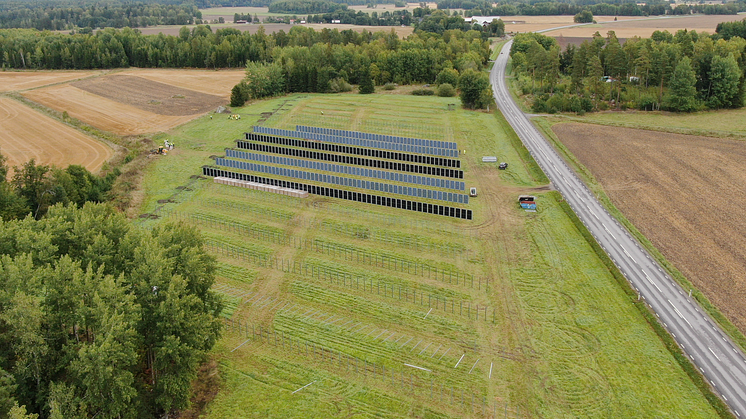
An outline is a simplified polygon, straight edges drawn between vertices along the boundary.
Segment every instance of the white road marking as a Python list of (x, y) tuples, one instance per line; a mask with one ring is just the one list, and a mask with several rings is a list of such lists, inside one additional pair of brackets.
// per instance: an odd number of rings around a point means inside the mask
[(720, 359), (710, 347), (708, 347), (708, 349), (718, 360), (719, 362), (720, 360)]

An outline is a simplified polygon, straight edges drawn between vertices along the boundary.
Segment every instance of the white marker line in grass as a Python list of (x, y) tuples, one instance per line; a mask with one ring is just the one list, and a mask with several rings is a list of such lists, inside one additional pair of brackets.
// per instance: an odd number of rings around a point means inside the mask
[(316, 382), (317, 381), (314, 381), (310, 383), (305, 385), (302, 387), (292, 392), (291, 394), (294, 394), (299, 391), (307, 387)]
[(250, 338), (248, 339), (232, 350), (231, 352), (233, 352), (241, 347), (245, 344), (250, 340), (252, 339)]
[(345, 326), (353, 321), (354, 320), (349, 320), (348, 322), (340, 326), (340, 328)]
[(474, 364), (470, 370), (468, 374), (472, 374), (471, 373), (481, 358), (479, 358)]
[(378, 334), (374, 339), (375, 340), (379, 339), (377, 338), (379, 337), (385, 332), (387, 331), (385, 329), (381, 331), (382, 332)]
[(442, 346), (442, 344), (439, 344), (438, 348), (437, 348), (431, 356), (431, 358), (433, 358), (435, 354), (439, 351)]
[(426, 318), (430, 313), (433, 309), (434, 308), (430, 308), (430, 309), (427, 313), (423, 318), (423, 319), (427, 319)]
[(398, 343), (398, 341), (402, 339), (402, 338), (406, 336), (404, 335), (400, 336), (395, 342), (394, 340), (394, 343)]
[(399, 349), (400, 349), (404, 346), (410, 341), (414, 338), (413, 337), (409, 337), (411, 338), (405, 342), (405, 343), (401, 345)]
[(376, 330), (376, 328), (372, 328), (371, 331), (370, 331), (364, 336), (367, 337), (375, 330)]
[(493, 363), (491, 361), (489, 375), (488, 379), (489, 377), (491, 380), (492, 371), (493, 367)]
[(383, 340), (386, 341), (387, 341), (397, 333), (395, 332), (392, 333), (392, 334), (385, 339)]
[(465, 355), (465, 352), (454, 367), (454, 369), (457, 368), (460, 363), (463, 359)]
[(404, 363), (403, 365), (406, 366), (417, 369), (429, 372), (432, 370), (421, 367), (409, 364)]
[(439, 358), (440, 361), (445, 355), (446, 354), (450, 351), (450, 348), (448, 348)]
[(428, 347), (432, 345), (432, 342), (430, 343), (425, 347), (424, 347), (418, 355), (421, 355)]
[(421, 339), (412, 349), (410, 352), (414, 352), (412, 351), (425, 339)]

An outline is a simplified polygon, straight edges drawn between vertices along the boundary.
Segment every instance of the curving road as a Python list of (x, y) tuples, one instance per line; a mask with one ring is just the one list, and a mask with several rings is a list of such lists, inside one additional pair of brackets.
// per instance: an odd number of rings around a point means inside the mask
[(509, 94), (505, 79), (505, 71), (512, 40), (502, 48), (490, 74), (496, 103), (519, 137), (548, 177), (627, 279), (652, 309), (681, 348), (701, 371), (713, 388), (738, 417), (746, 418), (746, 358), (744, 354), (694, 300), (688, 297), (688, 293), (672, 280), (638, 243), (604, 208), (518, 107)]

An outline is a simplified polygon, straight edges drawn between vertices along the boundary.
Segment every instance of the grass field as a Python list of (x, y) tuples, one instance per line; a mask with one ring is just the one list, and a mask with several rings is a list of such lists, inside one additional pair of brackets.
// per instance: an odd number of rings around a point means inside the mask
[(638, 112), (634, 111), (620, 112), (607, 112), (589, 113), (584, 116), (566, 115), (559, 117), (548, 117), (549, 121), (569, 120), (573, 121), (632, 128), (638, 128), (650, 130), (686, 134), (728, 138), (746, 138), (746, 109), (730, 109), (724, 110), (679, 114), (667, 112)]
[[(559, 194), (550, 190), (501, 115), (446, 108), (457, 99), (402, 96), (400, 95), (296, 95), (264, 101), (237, 110), (242, 120), (203, 117), (154, 139), (170, 138), (178, 147), (151, 165), (145, 175), (143, 214), (138, 223), (145, 227), (169, 220), (183, 220), (200, 227), (220, 263), (215, 291), (226, 297), (227, 331), (214, 351), (225, 384), (206, 412), (207, 418), (246, 417), (617, 417), (715, 417), (715, 413), (675, 361), (562, 209)], [(466, 154), (461, 156), (467, 187), (477, 187), (480, 195), (470, 201), (476, 217), (470, 222), (320, 197), (299, 199), (214, 184), (211, 179), (197, 179), (201, 168), (261, 119), (264, 126), (288, 128), (301, 124), (455, 141)], [(516, 196), (523, 193), (537, 194), (539, 212), (526, 214), (516, 206)], [(486, 154), (511, 163), (506, 172), (480, 160)]]

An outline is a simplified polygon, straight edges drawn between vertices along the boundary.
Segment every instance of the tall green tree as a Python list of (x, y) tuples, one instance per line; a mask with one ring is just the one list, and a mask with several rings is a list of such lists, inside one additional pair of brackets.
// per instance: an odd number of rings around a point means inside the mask
[(696, 99), (696, 77), (691, 65), (691, 60), (687, 57), (683, 57), (675, 67), (669, 86), (668, 94), (664, 97), (663, 106), (669, 110), (680, 112), (690, 112), (695, 111), (698, 107)]
[(375, 87), (374, 89), (373, 79), (371, 75), (369, 67), (367, 67), (362, 70), (360, 78), (359, 91), (360, 94), (369, 94), (374, 93)]
[(734, 108), (743, 106), (743, 96), (740, 87), (740, 81), (743, 76), (734, 55), (731, 53), (724, 57), (717, 55), (712, 58), (710, 72), (711, 88), (710, 95), (705, 104), (711, 109)]
[(469, 109), (480, 109), (486, 107), (491, 99), (491, 89), (487, 74), (470, 69), (464, 72), (460, 77), (459, 82), (460, 96), (463, 106)]

